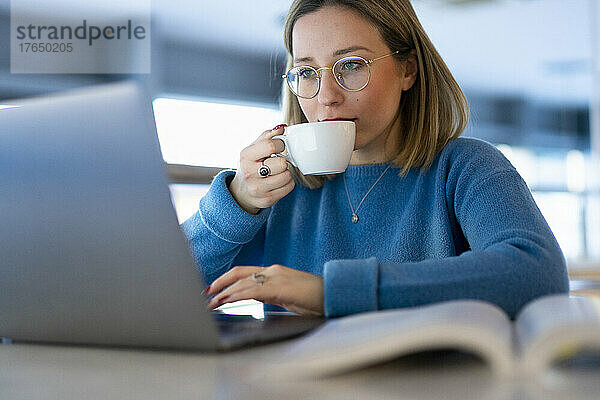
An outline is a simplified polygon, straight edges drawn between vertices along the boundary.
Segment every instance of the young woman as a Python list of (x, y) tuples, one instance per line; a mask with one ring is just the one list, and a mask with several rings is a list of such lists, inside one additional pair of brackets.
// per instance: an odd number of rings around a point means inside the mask
[[(463, 94), (421, 26), (408, 0), (296, 0), (291, 6), (284, 29), (285, 44), (289, 54), (283, 99), (287, 125), (335, 119), (354, 120), (357, 129), (355, 147), (349, 166), (344, 174), (322, 177), (304, 176), (281, 157), (269, 157), (284, 150), (283, 141), (270, 138), (285, 131), (284, 125), (262, 133), (254, 143), (241, 152), (239, 170), (220, 172), (199, 204), (199, 211), (182, 225), (200, 269), (209, 286), (205, 292), (213, 297), (208, 307), (244, 299), (254, 299), (300, 313), (331, 317), (372, 310), (412, 306), (457, 298), (483, 299), (497, 304), (513, 317), (525, 303), (536, 297), (569, 290), (564, 258), (552, 233), (518, 172), (494, 147), (480, 140), (458, 138), (468, 122), (468, 108)], [(351, 84), (343, 78), (349, 71), (363, 71)]]

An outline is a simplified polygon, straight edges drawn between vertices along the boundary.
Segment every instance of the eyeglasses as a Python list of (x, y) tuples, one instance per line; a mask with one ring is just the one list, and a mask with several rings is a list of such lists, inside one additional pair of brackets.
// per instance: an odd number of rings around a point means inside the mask
[(400, 53), (396, 50), (395, 52), (371, 59), (367, 59), (357, 56), (346, 57), (338, 60), (330, 67), (315, 68), (308, 65), (291, 67), (282, 78), (286, 80), (288, 86), (293, 93), (299, 97), (309, 99), (315, 97), (319, 91), (322, 77), (321, 70), (331, 70), (335, 80), (339, 86), (348, 91), (355, 92), (364, 89), (368, 84), (370, 80), (370, 64), (376, 61)]

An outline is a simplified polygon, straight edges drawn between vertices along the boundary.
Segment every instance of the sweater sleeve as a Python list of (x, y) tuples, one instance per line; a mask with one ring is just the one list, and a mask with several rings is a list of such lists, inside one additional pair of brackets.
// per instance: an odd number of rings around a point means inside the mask
[(372, 258), (364, 260), (336, 260), (327, 262), (324, 267), (325, 313), (330, 317), (371, 310), (416, 306), (441, 301), (464, 298), (488, 301), (501, 307), (513, 319), (521, 307), (536, 297), (554, 293), (568, 292), (568, 280), (564, 257), (555, 238), (534, 201), (525, 183), (512, 166), (477, 174), (470, 170), (473, 166), (467, 166), (454, 182), (452, 208), (464, 236), (470, 245), (470, 249), (457, 256), (402, 263), (384, 263)]
[(245, 264), (261, 265), (263, 247), (260, 236), (271, 209), (263, 209), (256, 215), (251, 215), (240, 208), (228, 189), (228, 181), (234, 176), (235, 172), (227, 169), (218, 174), (213, 181), (209, 190), (199, 202), (199, 210), (183, 223), (181, 227), (188, 241), (194, 259), (207, 284), (211, 283), (230, 268), (234, 262)]

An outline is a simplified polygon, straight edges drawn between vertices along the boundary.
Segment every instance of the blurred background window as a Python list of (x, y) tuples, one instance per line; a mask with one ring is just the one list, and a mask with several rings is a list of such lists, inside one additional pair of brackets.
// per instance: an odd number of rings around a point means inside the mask
[(167, 163), (217, 167), (237, 168), (240, 151), (251, 143), (264, 131), (272, 128), (282, 121), (281, 114), (275, 104), (263, 105), (244, 105), (219, 102), (182, 100), (169, 98), (156, 98), (153, 103), (157, 129), (164, 159)]

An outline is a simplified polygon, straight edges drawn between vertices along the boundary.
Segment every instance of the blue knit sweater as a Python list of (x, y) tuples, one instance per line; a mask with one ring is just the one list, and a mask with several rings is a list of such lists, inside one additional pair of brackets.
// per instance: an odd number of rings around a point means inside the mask
[[(208, 284), (235, 265), (262, 265), (280, 264), (323, 276), (325, 316), (330, 317), (372, 310), (413, 306), (451, 299), (467, 298), (487, 300), (498, 305), (513, 317), (525, 303), (539, 296), (568, 291), (568, 282), (564, 258), (557, 242), (535, 203), (525, 183), (514, 168), (496, 148), (481, 140), (460, 138), (451, 142), (442, 150), (428, 170), (411, 169), (406, 176), (399, 176), (399, 169), (391, 167), (369, 194), (358, 212), (360, 222), (353, 224), (342, 175), (313, 191), (297, 184), (293, 191), (273, 206), (252, 216), (239, 207), (226, 187), (234, 171), (224, 171), (215, 178), (208, 192), (199, 202), (199, 211), (182, 224), (197, 264)], [(388, 164), (349, 166), (345, 175), (354, 208)]]

